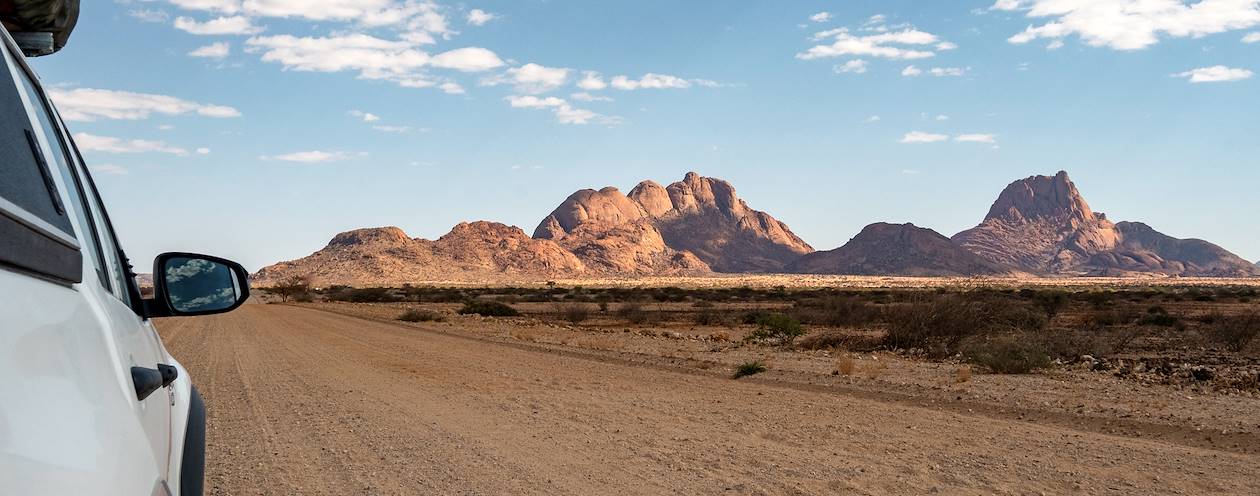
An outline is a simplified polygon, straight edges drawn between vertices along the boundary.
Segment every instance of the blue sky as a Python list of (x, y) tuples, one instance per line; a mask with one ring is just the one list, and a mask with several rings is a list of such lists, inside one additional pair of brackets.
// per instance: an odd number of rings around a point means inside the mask
[(671, 183), (690, 170), (730, 180), (753, 207), (772, 213), (818, 249), (838, 247), (871, 221), (912, 222), (949, 235), (978, 223), (1005, 184), (1019, 178), (1068, 170), (1092, 206), (1115, 220), (1141, 220), (1170, 235), (1209, 239), (1253, 261), (1260, 259), (1260, 194), (1260, 17), (1260, 0), (1181, 0), (819, 1), (630, 1), (530, 0), (462, 2), (379, 0), (134, 0), (86, 3), (70, 45), (59, 54), (33, 60), (94, 169), (125, 247), (139, 268), (161, 251), (198, 251), (237, 259), (251, 269), (318, 250), (338, 231), (395, 224), (413, 236), (435, 238), (460, 221), (487, 219), (519, 226), (528, 232), (573, 190), (611, 185), (627, 190), (644, 178)]

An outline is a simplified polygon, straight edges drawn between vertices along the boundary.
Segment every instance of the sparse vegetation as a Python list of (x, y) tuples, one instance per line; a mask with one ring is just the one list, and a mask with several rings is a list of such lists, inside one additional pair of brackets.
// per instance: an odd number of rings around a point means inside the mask
[(434, 311), (423, 309), (410, 309), (398, 316), (397, 320), (408, 322), (446, 322), (446, 316), (440, 313)]
[(311, 278), (304, 276), (294, 276), (285, 279), (271, 288), (272, 292), (280, 296), (282, 302), (287, 302), (291, 299), (294, 299), (305, 295), (309, 295), (311, 288)]
[(519, 312), (514, 308), (501, 302), (484, 300), (472, 300), (465, 303), (463, 307), (457, 311), (459, 314), (464, 315), (474, 314), (486, 317), (512, 317), (519, 316)]
[(734, 379), (738, 379), (749, 376), (755, 375), (766, 371), (767, 367), (760, 361), (752, 361), (743, 363), (737, 367), (733, 377)]
[(586, 321), (591, 317), (591, 309), (585, 304), (577, 302), (569, 302), (571, 303), (558, 304), (558, 314), (565, 320), (571, 323), (576, 324)]
[(836, 371), (838, 375), (851, 376), (856, 372), (856, 362), (851, 358), (846, 357), (839, 360), (836, 366)]
[(1025, 374), (1048, 367), (1051, 362), (1050, 355), (1043, 346), (1030, 340), (1015, 336), (1009, 336), (983, 340), (969, 345), (963, 351), (966, 360), (970, 363), (982, 366), (994, 373), (1001, 374)]
[(782, 313), (770, 313), (760, 317), (756, 323), (757, 329), (747, 337), (752, 340), (766, 341), (784, 346), (789, 346), (799, 337), (805, 334), (800, 322), (793, 317)]
[(1208, 329), (1206, 333), (1211, 342), (1221, 345), (1226, 349), (1233, 352), (1239, 352), (1245, 349), (1260, 333), (1260, 314), (1254, 313), (1247, 313), (1242, 315), (1226, 316), (1218, 316)]

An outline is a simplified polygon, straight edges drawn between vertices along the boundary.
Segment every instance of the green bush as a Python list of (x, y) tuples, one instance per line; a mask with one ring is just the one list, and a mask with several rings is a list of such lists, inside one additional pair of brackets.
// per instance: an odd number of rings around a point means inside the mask
[(766, 371), (767, 369), (763, 363), (759, 361), (753, 361), (749, 362), (746, 362), (738, 366), (733, 376), (734, 379), (755, 375)]
[(963, 352), (965, 359), (970, 363), (984, 367), (993, 373), (1002, 374), (1025, 374), (1048, 367), (1051, 363), (1051, 356), (1045, 347), (1026, 336), (1015, 336), (986, 340), (968, 345)]
[(785, 346), (792, 344), (798, 338), (806, 333), (798, 320), (791, 316), (780, 313), (770, 313), (761, 317), (755, 324), (759, 327), (747, 337), (752, 340), (770, 341)]
[(462, 315), (474, 314), (489, 317), (510, 317), (519, 316), (519, 312), (511, 306), (497, 301), (477, 300), (473, 300), (464, 303), (464, 306), (457, 312)]
[(446, 317), (442, 313), (424, 309), (411, 309), (398, 316), (397, 320), (408, 322), (442, 322), (446, 321)]

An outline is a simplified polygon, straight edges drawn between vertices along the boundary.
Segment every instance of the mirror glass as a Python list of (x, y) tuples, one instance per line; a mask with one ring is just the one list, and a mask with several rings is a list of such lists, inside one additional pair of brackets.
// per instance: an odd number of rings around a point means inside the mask
[(232, 307), (236, 303), (240, 290), (240, 284), (234, 271), (227, 266), (207, 259), (182, 257), (172, 257), (166, 261), (162, 272), (169, 306), (177, 312), (184, 313), (214, 312)]

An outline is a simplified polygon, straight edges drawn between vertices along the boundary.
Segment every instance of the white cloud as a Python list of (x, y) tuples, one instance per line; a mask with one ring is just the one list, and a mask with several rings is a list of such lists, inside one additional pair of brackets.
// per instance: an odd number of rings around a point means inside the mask
[(492, 20), (496, 19), (498, 16), (480, 9), (473, 9), (467, 14), (466, 19), (467, 23), (474, 26), (481, 26)]
[(467, 47), (447, 51), (432, 57), (429, 63), (435, 67), (457, 70), (463, 72), (482, 72), (500, 67), (505, 64), (494, 52), (484, 48), (476, 47)]
[(206, 155), (210, 153), (211, 151), (209, 148), (205, 147), (200, 147), (195, 150), (196, 155), (197, 154), (202, 155)]
[(934, 50), (952, 49), (955, 45), (943, 41), (936, 35), (910, 27), (906, 27), (898, 31), (885, 31), (874, 34), (859, 36), (852, 34), (848, 28), (838, 28), (817, 33), (813, 36), (814, 41), (831, 40), (831, 44), (822, 44), (816, 45), (803, 52), (796, 54), (796, 58), (804, 60), (845, 56), (863, 56), (907, 60), (929, 58), (935, 56)]
[(372, 113), (359, 110), (355, 109), (347, 112), (348, 115), (361, 119), (364, 122), (375, 122), (380, 120), (380, 117)]
[(955, 137), (954, 140), (958, 142), (980, 143), (991, 144), (996, 143), (996, 137), (992, 134), (962, 134)]
[(1252, 32), (1246, 35), (1242, 38), (1242, 42), (1247, 43), (1256, 43), (1260, 42), (1260, 31)]
[(540, 98), (536, 96), (529, 95), (523, 96), (514, 96), (505, 97), (512, 108), (543, 108), (558, 107), (566, 104), (565, 100), (557, 97), (550, 97)]
[(376, 79), (392, 81), (404, 87), (429, 87), (437, 85), (419, 70), (430, 63), (430, 56), (406, 41), (392, 41), (361, 34), (350, 34), (327, 37), (297, 37), (290, 35), (267, 36), (250, 38), (246, 43), (252, 50), (262, 51), (261, 61), (278, 63), (288, 70), (326, 72), (357, 71), (362, 79)]
[(882, 118), (878, 115), (873, 115), (866, 118), (864, 122), (869, 123), (879, 122)]
[(1066, 44), (1062, 40), (1056, 39), (1047, 44), (1046, 49), (1051, 51), (1061, 49)]
[(75, 142), (81, 150), (110, 153), (145, 153), (152, 152), (165, 153), (183, 156), (188, 154), (187, 149), (168, 145), (161, 141), (136, 139), (130, 140), (125, 140), (113, 137), (102, 136), (86, 133), (78, 133), (73, 136)]
[(855, 59), (834, 67), (834, 71), (838, 73), (855, 73), (859, 74), (866, 73), (868, 64), (864, 59)]
[(909, 144), (924, 143), (932, 143), (945, 141), (949, 139), (948, 135), (928, 133), (917, 131), (913, 131), (904, 135), (900, 142)]
[(1174, 77), (1187, 78), (1192, 83), (1225, 82), (1243, 80), (1251, 78), (1254, 74), (1252, 71), (1241, 68), (1232, 68), (1221, 65), (1199, 68), (1171, 75)]
[(935, 116), (935, 120), (938, 121), (944, 121), (949, 120), (949, 116), (942, 114)]
[(304, 151), (272, 156), (265, 156), (259, 157), (265, 160), (273, 160), (302, 163), (318, 163), (338, 161), (347, 159), (350, 156), (344, 152), (330, 152), (316, 150), (312, 151)]
[(231, 107), (198, 103), (170, 96), (109, 90), (85, 88), (70, 89), (48, 88), (49, 95), (56, 104), (63, 118), (69, 121), (87, 122), (102, 119), (136, 120), (149, 118), (154, 113), (172, 115), (195, 113), (203, 116), (221, 118), (237, 117), (241, 115), (239, 111)]
[(372, 129), (379, 131), (391, 133), (395, 133), (400, 134), (410, 132), (412, 128), (408, 126), (379, 125), (373, 125)]
[(821, 23), (830, 21), (833, 17), (831, 13), (824, 11), (810, 16), (810, 20), (817, 23)]
[(220, 17), (204, 22), (200, 22), (188, 17), (178, 17), (173, 24), (176, 28), (195, 35), (248, 35), (262, 32), (263, 28), (253, 25), (250, 18), (242, 16), (232, 16), (230, 17)]
[(124, 167), (112, 164), (101, 164), (99, 165), (94, 165), (89, 167), (92, 171), (105, 174), (116, 175), (125, 175), (129, 174), (129, 170)]
[(579, 88), (590, 91), (595, 91), (604, 89), (608, 86), (599, 73), (594, 71), (583, 71), (583, 78), (576, 84)]
[(958, 48), (957, 44), (950, 42), (941, 42), (936, 45), (936, 49), (939, 51), (945, 51), (954, 50)]
[(230, 15), (240, 13), (242, 8), (240, 0), (168, 0), (171, 4), (187, 10), (212, 11)]
[(577, 92), (570, 95), (571, 98), (578, 101), (591, 102), (597, 101), (606, 102), (611, 102), (615, 99), (605, 96), (599, 96), (586, 92)]
[(481, 84), (491, 86), (502, 84), (512, 84), (518, 93), (535, 94), (545, 93), (561, 87), (567, 82), (570, 70), (566, 68), (552, 68), (533, 63), (529, 63), (519, 67), (507, 69), (506, 74), (484, 79)]
[(903, 69), (900, 75), (908, 77), (915, 77), (920, 75), (924, 72), (922, 70), (913, 65), (910, 65)]
[(613, 125), (622, 122), (619, 118), (602, 115), (587, 109), (575, 108), (563, 99), (556, 97), (539, 97), (531, 95), (517, 96), (517, 95), (505, 97), (512, 108), (537, 109), (550, 109), (561, 124), (568, 124), (583, 125), (595, 122)]
[(465, 94), (466, 92), (464, 88), (460, 84), (452, 82), (447, 82), (439, 85), (439, 89), (448, 94)]
[(230, 53), (230, 44), (226, 42), (218, 42), (195, 49), (187, 54), (194, 57), (200, 57), (220, 59), (227, 57)]
[(934, 67), (929, 70), (930, 74), (937, 77), (958, 77), (962, 76), (967, 72), (967, 68), (949, 67)]
[(1022, 44), (1038, 39), (1056, 40), (1075, 35), (1091, 46), (1112, 48), (1118, 50), (1135, 50), (1157, 44), (1162, 36), (1177, 38), (1191, 37), (1197, 38), (1212, 34), (1248, 28), (1260, 24), (1260, 0), (1202, 0), (1190, 3), (1180, 0), (998, 0), (991, 8), (995, 10), (1024, 11), (1027, 18), (1046, 19), (1045, 24), (1028, 26), (1024, 31), (1009, 37), (1008, 42)]
[(676, 76), (663, 74), (648, 73), (638, 79), (633, 79), (623, 75), (613, 77), (611, 81), (611, 86), (616, 89), (630, 91), (640, 89), (683, 89), (691, 87), (693, 83), (700, 84), (699, 81), (704, 81), (703, 85), (710, 86), (716, 83), (710, 81), (700, 80), (688, 80)]
[(143, 22), (156, 23), (165, 23), (169, 21), (170, 15), (166, 11), (153, 9), (135, 9), (128, 12), (128, 15)]

